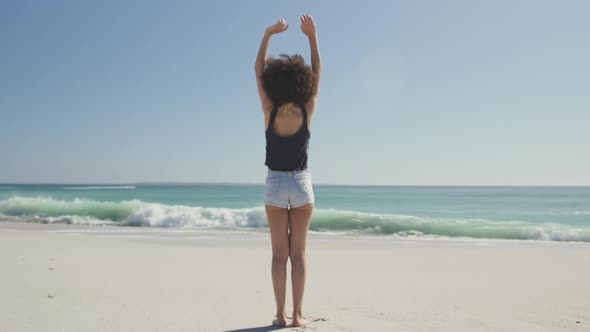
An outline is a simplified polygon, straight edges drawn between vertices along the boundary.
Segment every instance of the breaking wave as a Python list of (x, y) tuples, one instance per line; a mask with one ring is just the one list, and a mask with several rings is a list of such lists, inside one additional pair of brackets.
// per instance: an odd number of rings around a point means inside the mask
[[(0, 218), (20, 221), (93, 225), (114, 225), (143, 227), (190, 228), (257, 228), (268, 227), (263, 207), (245, 208), (225, 208), (197, 207), (146, 202), (137, 199), (118, 202), (89, 200), (89, 199), (58, 200), (51, 197), (28, 197), (15, 196), (0, 201)], [(557, 223), (533, 223), (521, 221), (496, 221), (481, 219), (470, 219), (432, 218), (395, 214), (381, 214), (342, 210), (315, 208), (310, 230), (320, 233), (390, 235), (421, 237), (460, 237), (528, 240), (573, 241), (590, 242), (590, 228), (583, 228)]]

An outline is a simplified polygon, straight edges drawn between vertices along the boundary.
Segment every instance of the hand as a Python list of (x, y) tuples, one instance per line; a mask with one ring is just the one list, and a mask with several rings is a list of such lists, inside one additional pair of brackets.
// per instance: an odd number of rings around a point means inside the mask
[(277, 23), (267, 28), (266, 31), (267, 34), (271, 35), (283, 32), (287, 30), (288, 29), (288, 25), (283, 18), (280, 18)]
[(309, 38), (314, 37), (316, 34), (316, 29), (315, 24), (311, 15), (307, 14), (305, 14), (301, 16), (301, 29), (304, 34)]

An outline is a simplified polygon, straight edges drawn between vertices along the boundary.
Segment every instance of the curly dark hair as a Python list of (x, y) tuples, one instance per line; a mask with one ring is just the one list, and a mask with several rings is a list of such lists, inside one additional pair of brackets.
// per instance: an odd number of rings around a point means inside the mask
[(263, 86), (268, 96), (275, 105), (281, 105), (288, 102), (300, 104), (305, 104), (313, 97), (315, 89), (315, 76), (310, 66), (305, 64), (303, 57), (299, 54), (291, 55), (281, 54), (279, 59), (271, 58), (267, 60), (265, 68), (262, 77)]

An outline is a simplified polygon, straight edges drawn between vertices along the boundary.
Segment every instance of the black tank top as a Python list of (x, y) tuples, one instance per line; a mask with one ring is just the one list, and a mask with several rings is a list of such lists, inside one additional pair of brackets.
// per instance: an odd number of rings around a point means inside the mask
[(274, 121), (278, 112), (278, 105), (275, 105), (271, 112), (268, 127), (265, 132), (266, 138), (266, 157), (265, 164), (270, 170), (281, 171), (290, 171), (303, 170), (307, 169), (307, 151), (309, 143), (310, 135), (308, 128), (308, 117), (306, 109), (303, 105), (299, 105), (301, 109), (303, 117), (303, 123), (299, 130), (294, 134), (289, 136), (281, 136), (276, 134), (274, 130)]

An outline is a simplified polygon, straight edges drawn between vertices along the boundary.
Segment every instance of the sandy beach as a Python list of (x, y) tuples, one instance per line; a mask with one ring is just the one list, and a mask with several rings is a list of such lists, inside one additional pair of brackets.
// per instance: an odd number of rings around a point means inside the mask
[[(268, 235), (263, 231), (228, 232), (224, 231), (183, 232), (178, 230), (80, 226), (0, 222), (0, 332), (25, 331), (270, 331), (275, 308), (270, 277), (270, 245)], [(565, 243), (538, 241), (419, 239), (350, 237), (309, 234), (307, 255), (308, 271), (304, 302), (304, 316), (313, 322), (306, 327), (283, 329), (297, 331), (589, 331), (590, 324), (590, 245), (585, 243)], [(287, 291), (287, 309), (291, 310), (290, 285)]]

